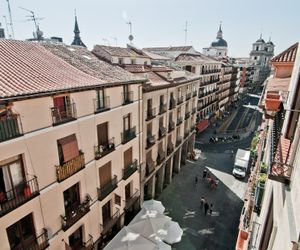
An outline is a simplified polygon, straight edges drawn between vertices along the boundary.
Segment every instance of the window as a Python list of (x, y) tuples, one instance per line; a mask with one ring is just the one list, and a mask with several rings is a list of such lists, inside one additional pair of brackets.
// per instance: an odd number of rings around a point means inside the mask
[(69, 236), (69, 246), (73, 249), (81, 249), (83, 245), (82, 232), (82, 226), (79, 228), (73, 233)]
[(148, 63), (147, 61), (144, 61), (144, 64), (145, 66), (149, 64)]
[(98, 90), (97, 91), (97, 110), (99, 110), (105, 108), (104, 95), (104, 89), (100, 89)]
[(115, 204), (119, 206), (121, 206), (121, 197), (119, 195), (115, 194)]
[(11, 250), (12, 249), (31, 249), (34, 245), (35, 247), (36, 239), (35, 230), (32, 215), (31, 213), (23, 218), (6, 229), (9, 242)]
[(259, 46), (256, 46), (256, 51), (260, 50), (259, 49)]
[(129, 167), (131, 166), (129, 165), (131, 165), (133, 161), (132, 160), (132, 147), (131, 147), (125, 151), (124, 154), (124, 167), (125, 169)]
[(105, 186), (107, 183), (111, 182), (111, 172), (112, 174), (111, 167), (111, 162), (109, 162), (107, 163), (101, 167), (99, 169), (99, 174), (100, 186), (101, 188)]
[(68, 118), (71, 114), (70, 115), (71, 111), (70, 109), (71, 105), (71, 101), (69, 96), (56, 96), (58, 97), (54, 97), (53, 100), (55, 110), (54, 111), (54, 116), (58, 116), (58, 120), (60, 120), (64, 118)]
[(118, 64), (122, 64), (121, 65), (125, 62), (123, 62), (123, 58), (118, 58)]
[(23, 195), (23, 187), (19, 186), (25, 181), (25, 175), (23, 167), (23, 164), (21, 156), (16, 156), (0, 162), (0, 202), (3, 201), (12, 199), (19, 194), (18, 192)]
[(131, 64), (136, 64), (136, 59), (131, 59)]
[(61, 165), (75, 158), (79, 155), (79, 151), (77, 142), (76, 135), (74, 134), (71, 135), (63, 138), (57, 141), (59, 158), (60, 162)]
[(107, 222), (108, 221), (110, 220), (111, 214), (111, 201), (109, 201), (104, 205), (102, 207), (102, 216), (103, 224), (104, 226)]
[(98, 143), (99, 147), (101, 145), (107, 145), (108, 143), (108, 122), (107, 122), (97, 125), (97, 131)]
[(130, 129), (130, 114), (127, 114), (127, 115), (123, 117), (123, 130), (126, 131)]
[(63, 192), (64, 204), (65, 209), (66, 213), (67, 214), (68, 214), (74, 210), (79, 206), (80, 202), (79, 187), (79, 183), (76, 183), (76, 184), (72, 186)]
[(125, 186), (125, 200), (129, 200), (131, 197), (131, 189), (132, 183), (131, 182), (129, 183)]

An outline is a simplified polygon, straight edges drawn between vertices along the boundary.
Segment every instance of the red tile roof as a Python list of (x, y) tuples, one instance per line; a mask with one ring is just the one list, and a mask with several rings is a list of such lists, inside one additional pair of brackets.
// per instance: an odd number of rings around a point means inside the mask
[(175, 47), (169, 46), (171, 47), (156, 47), (144, 48), (144, 50), (153, 51), (187, 51), (193, 48), (192, 46), (173, 46)]
[(295, 60), (297, 52), (298, 47), (298, 43), (296, 43), (278, 55), (273, 58), (272, 58), (271, 62), (295, 62)]
[(97, 49), (101, 49), (105, 51), (111, 55), (111, 56), (126, 57), (134, 57), (147, 58), (149, 57), (141, 53), (140, 54), (133, 50), (134, 49), (129, 48), (117, 47), (101, 45), (95, 45), (94, 47), (94, 51), (97, 51)]
[(80, 88), (88, 86), (95, 86), (104, 82), (101, 80), (88, 75), (65, 62), (48, 51), (38, 43), (1, 39), (0, 40), (0, 99), (24, 95), (29, 95), (38, 93), (49, 92), (67, 89)]

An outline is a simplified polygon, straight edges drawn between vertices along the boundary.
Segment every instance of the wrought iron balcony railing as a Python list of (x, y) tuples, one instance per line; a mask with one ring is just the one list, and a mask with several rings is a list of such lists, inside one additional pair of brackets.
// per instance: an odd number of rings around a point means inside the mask
[(33, 178), (27, 181), (24, 181), (15, 186), (11, 189), (7, 191), (0, 191), (0, 217), (19, 207), (23, 204), (27, 202), (38, 195), (39, 195), (39, 188), (36, 175)]
[(94, 147), (95, 151), (95, 159), (97, 160), (101, 158), (115, 150), (115, 147), (114, 138), (112, 138), (109, 140), (104, 144), (100, 145)]
[(152, 173), (154, 172), (155, 168), (155, 162), (152, 160), (148, 160), (146, 163), (146, 176), (148, 176)]
[(105, 96), (107, 97), (96, 99), (94, 99), (94, 112), (97, 113), (103, 112), (109, 110), (110, 110), (110, 100), (109, 96)]
[(118, 185), (117, 184), (117, 177), (115, 174), (114, 177), (107, 183), (99, 188), (97, 188), (98, 196), (98, 200), (102, 201), (103, 199), (109, 195), (112, 191), (116, 189)]
[(147, 109), (146, 117), (146, 121), (147, 121), (151, 120), (156, 117), (156, 108), (149, 108), (151, 109)]
[(195, 114), (197, 110), (196, 106), (195, 108), (194, 106), (192, 109), (192, 114)]
[(125, 205), (124, 209), (127, 210), (129, 210), (135, 203), (136, 202), (137, 202), (140, 196), (140, 193), (138, 189), (134, 194), (125, 200)]
[(76, 112), (76, 107), (75, 103), (71, 103), (64, 106), (56, 106), (51, 108), (52, 121), (53, 125), (54, 126), (58, 125), (71, 121), (76, 120), (77, 117)]
[(150, 134), (150, 135), (147, 136), (147, 138), (146, 149), (148, 149), (154, 145), (155, 143), (155, 136)]
[(160, 115), (166, 112), (167, 108), (167, 105), (165, 104), (160, 104), (159, 109), (159, 115)]
[(183, 122), (183, 118), (182, 117), (178, 117), (177, 120), (177, 125), (176, 123), (177, 126), (181, 124)]
[(103, 224), (100, 224), (100, 227), (101, 235), (104, 236), (112, 229), (114, 225), (118, 222), (120, 215), (119, 209), (116, 210), (116, 211), (111, 217), (107, 218), (103, 218)]
[(94, 249), (94, 243), (93, 236), (89, 234), (89, 237), (87, 241), (83, 243), (84, 250), (90, 250)]
[(185, 113), (185, 120), (189, 118), (191, 113), (190, 111), (189, 111)]
[(159, 139), (163, 138), (166, 134), (167, 133), (167, 129), (165, 127), (161, 126), (159, 128)]
[(176, 104), (176, 102), (174, 98), (170, 98), (170, 102), (169, 107), (170, 110), (174, 108), (175, 108)]
[(174, 144), (173, 143), (169, 143), (167, 147), (167, 155), (169, 156), (174, 150)]
[(186, 94), (186, 101), (190, 99), (192, 95), (192, 93), (190, 92)]
[(176, 147), (180, 145), (182, 141), (182, 137), (180, 136), (178, 136), (176, 140)]
[(127, 105), (128, 104), (133, 103), (133, 91), (127, 91), (129, 92), (124, 92), (122, 93), (123, 101), (123, 105)]
[(166, 156), (165, 151), (161, 150), (158, 151), (157, 160), (157, 165), (159, 165), (165, 160)]
[(175, 129), (175, 123), (173, 121), (169, 121), (169, 125), (168, 130), (169, 133)]
[(90, 211), (89, 201), (86, 201), (70, 210), (66, 211), (66, 213), (64, 216), (62, 215), (61, 214), (62, 226), (63, 231), (65, 231), (73, 225), (86, 214)]
[(182, 102), (183, 104), (184, 96), (181, 96), (177, 98), (177, 105), (180, 105)]
[(133, 173), (137, 171), (138, 167), (138, 163), (137, 160), (134, 160), (131, 164), (123, 169), (123, 180), (125, 180), (129, 178)]
[(60, 182), (68, 178), (74, 174), (81, 170), (85, 167), (85, 162), (84, 153), (80, 151), (78, 156), (72, 159), (67, 162), (62, 164), (63, 165), (56, 166), (56, 173), (58, 182)]
[(193, 97), (197, 96), (197, 90), (196, 90), (194, 91), (193, 92)]
[(136, 137), (136, 126), (133, 127), (127, 130), (123, 130), (125, 131), (122, 133), (122, 144), (124, 144), (128, 142)]
[(14, 115), (4, 116), (0, 117), (0, 142), (12, 139), (23, 135), (23, 132), (21, 124), (20, 116), (16, 114), (12, 114)]

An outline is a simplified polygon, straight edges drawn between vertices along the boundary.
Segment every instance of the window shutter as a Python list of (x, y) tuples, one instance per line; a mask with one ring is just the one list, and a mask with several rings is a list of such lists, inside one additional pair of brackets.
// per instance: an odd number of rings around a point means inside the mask
[(78, 156), (79, 155), (79, 151), (77, 142), (76, 135), (74, 134), (71, 135), (63, 138), (58, 141), (62, 148), (63, 154), (64, 162), (66, 162)]

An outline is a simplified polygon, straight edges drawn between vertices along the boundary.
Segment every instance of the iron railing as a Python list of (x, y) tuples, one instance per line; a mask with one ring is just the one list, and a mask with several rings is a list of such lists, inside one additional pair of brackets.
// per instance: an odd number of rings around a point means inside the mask
[(166, 134), (167, 133), (167, 129), (165, 127), (161, 126), (159, 128), (159, 139), (163, 138)]
[(174, 108), (175, 108), (176, 104), (175, 98), (174, 97), (172, 98), (171, 96), (170, 101), (169, 108), (170, 110)]
[(128, 142), (134, 138), (136, 137), (136, 126), (133, 127), (127, 130), (124, 130), (122, 134), (122, 143), (124, 144)]
[(133, 91), (127, 91), (129, 92), (124, 92), (122, 93), (123, 101), (123, 105), (125, 105), (129, 104), (133, 102)]
[(193, 97), (197, 96), (197, 90), (196, 90), (194, 91), (193, 92)]
[(94, 112), (97, 113), (103, 112), (109, 110), (110, 110), (110, 100), (109, 96), (105, 96), (105, 97), (97, 99), (94, 99)]
[(177, 98), (177, 105), (181, 104), (182, 102), (183, 104), (184, 96), (181, 96)]
[(95, 152), (95, 159), (97, 160), (103, 157), (111, 152), (115, 150), (115, 145), (114, 138), (112, 138), (109, 140), (104, 144), (98, 145), (99, 146), (94, 146)]
[(38, 195), (39, 195), (39, 188), (36, 175), (33, 178), (27, 181), (24, 181), (15, 186), (11, 189), (7, 191), (0, 190), (0, 216), (2, 216), (19, 207), (23, 204), (30, 200)]
[(56, 166), (56, 173), (58, 182), (60, 182), (68, 178), (84, 168), (85, 166), (85, 162), (84, 153), (81, 151), (80, 151), (78, 156), (62, 164), (63, 165)]
[(110, 217), (105, 219), (104, 217), (103, 220), (104, 220), (103, 224), (100, 224), (100, 229), (102, 237), (103, 236), (107, 234), (113, 227), (117, 222), (119, 220), (120, 214), (119, 209), (117, 209), (117, 210), (114, 215), (113, 215)]
[(178, 117), (177, 120), (177, 125), (176, 123), (177, 126), (181, 124), (183, 122), (183, 118), (182, 117)]
[(193, 108), (192, 109), (192, 114), (195, 114), (197, 110), (197, 108), (195, 107)]
[(62, 215), (61, 214), (62, 227), (63, 231), (65, 231), (73, 225), (86, 214), (90, 211), (90, 209), (89, 200), (86, 200), (86, 201), (81, 204), (80, 204), (72, 209), (68, 210), (64, 216)]
[(165, 104), (160, 104), (159, 109), (159, 115), (160, 115), (166, 112), (167, 108), (167, 105)]
[(71, 121), (76, 120), (77, 117), (76, 112), (76, 107), (75, 103), (71, 103), (64, 106), (56, 106), (51, 108), (52, 122), (54, 126), (57, 125), (65, 123)]
[(154, 172), (155, 168), (155, 162), (152, 160), (148, 160), (146, 163), (146, 176), (148, 176), (152, 173)]
[(134, 160), (131, 164), (123, 169), (123, 180), (125, 180), (129, 178), (133, 173), (137, 171), (138, 167), (138, 163), (137, 160)]
[(116, 189), (118, 185), (117, 184), (117, 177), (115, 174), (114, 177), (107, 183), (99, 188), (97, 188), (98, 195), (98, 199), (101, 201), (106, 197), (114, 190)]
[(89, 237), (87, 241), (83, 243), (84, 250), (91, 250), (95, 247), (94, 246), (93, 236), (89, 234)]
[(174, 144), (173, 143), (169, 143), (167, 147), (167, 155), (169, 156), (174, 150)]
[(189, 111), (185, 113), (185, 119), (188, 119), (190, 116), (191, 112)]
[(186, 94), (186, 101), (190, 99), (192, 95), (192, 93), (190, 92)]
[(146, 121), (148, 121), (154, 118), (155, 118), (156, 114), (156, 108), (148, 108), (147, 110), (146, 117)]
[(125, 201), (125, 206), (124, 208), (125, 210), (129, 210), (135, 203), (139, 198), (140, 197), (140, 193), (138, 189), (134, 194), (127, 199)]
[(180, 136), (178, 136), (176, 140), (176, 146), (179, 146), (180, 145), (182, 141), (182, 137)]
[(169, 121), (168, 132), (170, 132), (174, 130), (175, 128), (175, 123), (173, 121)]
[(165, 160), (166, 156), (165, 151), (161, 150), (159, 150), (157, 157), (157, 165), (159, 165)]
[(148, 149), (154, 145), (155, 143), (155, 136), (150, 134), (150, 135), (147, 136), (147, 138), (146, 149)]
[(23, 134), (20, 117), (18, 114), (12, 114), (14, 115), (9, 115), (1, 117), (0, 118), (0, 142), (12, 139), (20, 136), (23, 135)]

